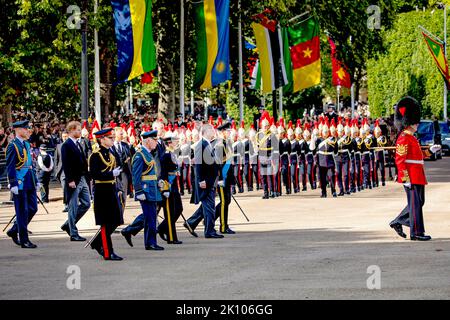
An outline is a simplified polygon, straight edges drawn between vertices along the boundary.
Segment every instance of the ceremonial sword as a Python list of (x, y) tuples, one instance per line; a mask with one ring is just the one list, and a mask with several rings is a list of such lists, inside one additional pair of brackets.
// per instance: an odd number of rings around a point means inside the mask
[(247, 216), (244, 212), (243, 210), (233, 195), (231, 193), (231, 196), (236, 203), (242, 213), (248, 222), (250, 222), (250, 221)]

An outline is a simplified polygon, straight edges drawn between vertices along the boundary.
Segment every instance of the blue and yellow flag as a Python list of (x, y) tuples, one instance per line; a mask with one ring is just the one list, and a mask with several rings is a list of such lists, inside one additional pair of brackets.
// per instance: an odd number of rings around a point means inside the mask
[(152, 25), (152, 0), (110, 0), (112, 4), (118, 55), (118, 67), (117, 74), (119, 83), (129, 80), (156, 69), (156, 51), (153, 38)]
[(230, 0), (205, 0), (199, 3), (195, 3), (197, 44), (197, 62), (194, 88), (207, 89), (229, 80), (231, 77), (229, 61), (229, 14)]

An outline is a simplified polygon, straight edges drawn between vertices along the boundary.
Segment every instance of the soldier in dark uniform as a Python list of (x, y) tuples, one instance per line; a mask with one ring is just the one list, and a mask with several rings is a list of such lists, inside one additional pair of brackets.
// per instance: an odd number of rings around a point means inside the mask
[(89, 171), (94, 183), (93, 194), (94, 192), (94, 211), (96, 224), (100, 226), (100, 232), (91, 243), (91, 248), (94, 249), (106, 260), (119, 261), (124, 259), (116, 255), (112, 246), (111, 235), (119, 225), (123, 224), (123, 208), (120, 202), (117, 185), (117, 177), (122, 173), (122, 168), (116, 166), (116, 159), (109, 149), (114, 145), (113, 134), (113, 129), (109, 128), (94, 133), (99, 144), (99, 148), (94, 151), (89, 158)]
[[(242, 141), (244, 154), (243, 157), (243, 171), (247, 187), (247, 191), (251, 192), (252, 190), (253, 192), (253, 180), (252, 165), (250, 160), (250, 156), (254, 154), (253, 145), (251, 141), (250, 141), (248, 137), (244, 137)], [(243, 134), (245, 135), (245, 131)]]
[(353, 184), (353, 188), (357, 188), (358, 193), (359, 192), (364, 189), (362, 182), (363, 178), (362, 165), (362, 153), (364, 141), (361, 137), (359, 131), (358, 122), (355, 118), (352, 128), (353, 147), (354, 153), (354, 169), (353, 171), (354, 175)]
[(47, 152), (47, 148), (46, 144), (41, 144), (40, 148), (40, 153), (38, 157), (38, 180), (42, 186), (40, 192), (41, 190), (41, 200), (45, 203), (49, 203), (49, 185), (52, 173), (54, 166), (53, 157)]
[(316, 160), (315, 162), (316, 156), (315, 157), (316, 149), (311, 149), (312, 143), (310, 128), (309, 123), (305, 123), (305, 130), (304, 128), (303, 135), (304, 141), (302, 150), (305, 154), (305, 161), (306, 159), (305, 165), (307, 166), (306, 171), (311, 188), (313, 190), (317, 188), (316, 179), (316, 173), (315, 175), (316, 170), (315, 165), (316, 167)]
[(333, 197), (337, 197), (335, 186), (335, 156), (338, 152), (338, 146), (335, 137), (330, 136), (330, 131), (328, 125), (324, 124), (322, 128), (322, 134), (321, 138), (312, 137), (313, 144), (311, 147), (313, 149), (317, 149), (318, 162), (319, 166), (320, 183), (321, 185), (322, 193), (321, 197), (323, 198), (327, 197), (327, 193), (326, 189), (327, 185), (327, 177), (330, 184)]
[[(303, 137), (303, 132), (300, 120), (298, 118), (297, 123), (295, 130), (295, 141), (297, 142), (295, 148), (292, 145), (292, 150), (295, 150), (297, 157), (297, 171), (296, 175), (297, 181), (296, 186), (299, 193), (300, 190), (300, 180), (302, 184), (302, 191), (307, 191), (307, 167), (306, 160), (305, 145), (306, 143)], [(295, 151), (291, 151), (291, 154)]]
[(32, 249), (38, 247), (29, 241), (28, 232), (27, 227), (37, 211), (37, 200), (36, 191), (39, 190), (40, 186), (36, 178), (32, 160), (30, 143), (27, 141), (30, 137), (29, 124), (28, 120), (23, 121), (15, 122), (12, 126), (15, 131), (15, 138), (8, 145), (6, 151), (6, 164), (9, 187), (13, 198), (16, 215), (16, 219), (11, 229), (7, 231), (7, 235), (12, 239), (14, 243), (24, 248)]
[(340, 192), (337, 196), (342, 196), (345, 194), (350, 195), (350, 177), (351, 179), (350, 171), (351, 163), (352, 145), (351, 130), (347, 121), (347, 123), (344, 129), (342, 123), (338, 123), (338, 149), (340, 160), (338, 163), (337, 179)]
[(190, 152), (191, 142), (187, 141), (187, 137), (184, 133), (180, 133), (180, 157), (179, 162), (181, 163), (180, 168), (180, 195), (184, 195), (185, 186), (190, 194), (191, 190), (189, 182), (190, 172)]
[(280, 156), (281, 172), (280, 172), (283, 183), (286, 189), (286, 194), (291, 194), (291, 183), (290, 164), (291, 144), (290, 140), (287, 138), (285, 129), (283, 124), (281, 124), (280, 135)]
[(290, 170), (290, 180), (293, 187), (294, 193), (298, 193), (300, 191), (299, 184), (299, 148), (300, 150), (299, 142), (296, 138), (292, 127), (292, 123), (290, 120), (288, 127), (287, 134), (290, 144), (290, 152), (289, 156)]
[(363, 140), (362, 149), (361, 147), (362, 157), (362, 163), (364, 175), (364, 187), (367, 188), (372, 189), (372, 156), (373, 150), (370, 149), (376, 146), (370, 134), (370, 129), (367, 123), (367, 119), (364, 119), (361, 130), (361, 137)]
[(253, 181), (257, 182), (256, 183), (256, 190), (260, 190), (260, 183), (261, 183), (259, 174), (258, 155), (256, 140), (256, 132), (252, 124), (250, 129), (249, 132), (249, 138), (248, 142), (249, 146), (249, 170), (252, 171), (248, 174), (251, 176), (250, 182), (249, 182), (253, 189)]
[(231, 186), (235, 184), (235, 178), (233, 173), (231, 170), (231, 154), (232, 156), (231, 144), (228, 138), (228, 131), (230, 127), (230, 123), (226, 123), (216, 129), (222, 133), (222, 137), (216, 140), (214, 147), (216, 156), (218, 160), (219, 166), (218, 190), (217, 191), (220, 200), (215, 209), (215, 218), (220, 220), (220, 232), (223, 234), (236, 234), (229, 226), (228, 219), (229, 206), (231, 202)]
[[(164, 248), (157, 245), (156, 237), (157, 231), (156, 225), (157, 209), (157, 203), (162, 201), (160, 189), (163, 185), (158, 185), (157, 164), (152, 153), (158, 146), (158, 130), (141, 133), (142, 143), (141, 149), (136, 152), (132, 160), (132, 174), (133, 184), (135, 191), (135, 199), (140, 201), (140, 202), (144, 214), (139, 215), (132, 224), (122, 230), (121, 233), (125, 238), (129, 245), (132, 246), (131, 235), (136, 235), (140, 230), (144, 229), (144, 245), (146, 250), (164, 250)], [(159, 157), (158, 162), (160, 166)]]
[(273, 136), (269, 128), (269, 115), (267, 111), (265, 111), (261, 119), (261, 129), (256, 136), (256, 140), (258, 148), (258, 156), (260, 168), (259, 169), (260, 174), (263, 188), (264, 192), (263, 199), (269, 199), (269, 189), (270, 191), (270, 197), (275, 197), (272, 177), (273, 173), (273, 170), (271, 162), (272, 158), (272, 150)]
[(180, 192), (177, 181), (177, 178), (180, 174), (175, 152), (177, 146), (178, 140), (173, 134), (166, 134), (164, 140), (166, 144), (165, 152), (160, 159), (161, 165), (161, 170), (160, 181), (163, 180), (163, 187), (161, 188), (162, 196), (162, 201), (161, 205), (164, 212), (164, 219), (158, 227), (158, 234), (164, 239), (166, 239), (168, 244), (182, 244), (182, 241), (178, 240), (175, 223), (183, 212), (183, 207)]
[(273, 118), (271, 118), (272, 124), (270, 128), (272, 135), (271, 139), (272, 141), (272, 151), (271, 155), (273, 172), (272, 173), (272, 181), (274, 188), (274, 196), (277, 197), (281, 196), (281, 177), (280, 154), (280, 141), (277, 127), (273, 122)]
[[(379, 185), (378, 176), (378, 170), (380, 171), (381, 177), (382, 186), (385, 186), (385, 159), (384, 150), (380, 149), (376, 150), (375, 151), (376, 169), (376, 173), (375, 175), (376, 179), (376, 183), (377, 187)], [(382, 131), (379, 125), (379, 123), (377, 119), (376, 121), (374, 131), (374, 135), (377, 141), (377, 147), (381, 148), (385, 147), (387, 143), (387, 139), (386, 136), (382, 135)]]

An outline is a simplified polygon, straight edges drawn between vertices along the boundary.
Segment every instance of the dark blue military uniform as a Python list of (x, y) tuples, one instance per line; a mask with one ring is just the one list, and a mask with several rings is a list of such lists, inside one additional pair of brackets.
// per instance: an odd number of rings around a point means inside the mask
[[(6, 234), (13, 239), (15, 243), (23, 245), (29, 242), (27, 226), (37, 211), (36, 178), (33, 166), (30, 145), (28, 141), (24, 141), (16, 137), (8, 146), (6, 152), (6, 162), (7, 172), (10, 188), (18, 187), (18, 194), (13, 194), (13, 198), (16, 214), (16, 220), (13, 226)], [(14, 123), (13, 128), (28, 128), (28, 121)], [(17, 233), (19, 236), (19, 240), (17, 243)]]
[(152, 155), (146, 148), (142, 147), (143, 148), (134, 155), (132, 163), (132, 174), (136, 200), (139, 195), (144, 194), (146, 199), (144, 201), (140, 201), (144, 217), (144, 244), (146, 248), (157, 245), (156, 236), (156, 232), (157, 202), (162, 200), (158, 185), (156, 171), (156, 163)]

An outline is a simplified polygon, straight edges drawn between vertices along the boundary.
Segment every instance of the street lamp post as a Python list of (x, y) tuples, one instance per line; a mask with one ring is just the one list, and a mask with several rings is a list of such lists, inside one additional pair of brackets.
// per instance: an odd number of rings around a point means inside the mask
[(88, 5), (87, 0), (83, 0), (83, 16), (81, 20), (82, 51), (81, 58), (81, 116), (82, 120), (88, 120), (88, 89), (89, 91), (88, 82), (88, 74), (87, 39), (87, 9)]

